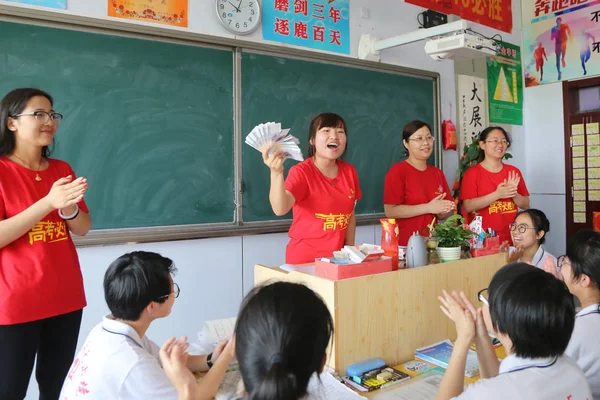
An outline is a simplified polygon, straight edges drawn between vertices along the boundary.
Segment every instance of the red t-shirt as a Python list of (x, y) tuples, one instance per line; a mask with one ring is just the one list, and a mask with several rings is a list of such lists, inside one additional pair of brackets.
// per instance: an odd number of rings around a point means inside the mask
[[(0, 326), (34, 321), (82, 309), (86, 304), (82, 276), (77, 253), (66, 223), (55, 210), (46, 216), (25, 234), (11, 243), (0, 249)], [(39, 172), (42, 181), (35, 181), (36, 172), (28, 169), (4, 157), (0, 157), (0, 219), (8, 219), (20, 213), (48, 194), (54, 182), (63, 177), (75, 174), (67, 163), (54, 159), (48, 159), (48, 169)], [(89, 212), (86, 205), (83, 201), (78, 204), (82, 211)]]
[[(443, 193), (447, 194), (443, 199), (452, 200), (451, 193), (445, 177), (443, 173), (439, 168), (432, 166), (427, 166), (426, 170), (422, 171), (418, 170), (406, 161), (396, 163), (392, 166), (386, 175), (384, 186), (384, 204), (393, 205), (416, 205), (428, 203), (434, 198)], [(427, 235), (423, 232), (432, 221), (435, 216), (434, 214), (425, 214), (409, 218), (397, 218), (396, 220), (399, 230), (398, 242), (400, 246), (406, 246), (409, 239), (413, 232), (417, 231), (423, 236)]]
[[(463, 177), (461, 185), (460, 196), (461, 200), (467, 200), (485, 196), (495, 191), (498, 185), (508, 178), (509, 172), (516, 172), (521, 177), (517, 190), (518, 194), (522, 196), (530, 196), (522, 175), (519, 169), (511, 165), (503, 164), (502, 170), (496, 173), (488, 171), (479, 164), (475, 166), (468, 168)], [(482, 225), (485, 230), (489, 228), (495, 230), (500, 238), (501, 242), (508, 241), (512, 246), (512, 239), (510, 233), (509, 225), (514, 222), (518, 209), (518, 207), (511, 198), (497, 200), (488, 206), (474, 213), (470, 213), (468, 217), (469, 224), (476, 214), (482, 216)]]
[(314, 164), (311, 157), (291, 168), (285, 182), (285, 189), (294, 195), (295, 201), (293, 208), (293, 221), (289, 231), (290, 240), (286, 250), (286, 263), (295, 264), (314, 262), (315, 258), (332, 256), (333, 252), (342, 248), (345, 242), (346, 230), (356, 202), (361, 199), (362, 195), (359, 185), (358, 176), (354, 167), (345, 161), (337, 160), (338, 176), (333, 179), (324, 176)]

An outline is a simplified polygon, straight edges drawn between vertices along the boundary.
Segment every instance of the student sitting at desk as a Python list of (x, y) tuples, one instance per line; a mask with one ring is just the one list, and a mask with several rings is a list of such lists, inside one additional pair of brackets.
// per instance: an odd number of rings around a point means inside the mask
[[(592, 400), (590, 388), (581, 369), (570, 357), (563, 355), (571, 337), (575, 320), (573, 300), (564, 283), (551, 275), (526, 263), (514, 263), (502, 267), (492, 278), (489, 288), (481, 291), (477, 294), (484, 307), (476, 310), (464, 294), (444, 292), (444, 296), (439, 298), (442, 304), (441, 309), (456, 325), (457, 337), (447, 371), (442, 380), (436, 400), (444, 400), (454, 398), (460, 399), (545, 400), (551, 399)], [(468, 350), (474, 339), (476, 344), (481, 380), (470, 386), (463, 392), (465, 364)], [(499, 363), (488, 335), (488, 331), (500, 340), (508, 356)]]
[(582, 309), (576, 316), (574, 331), (565, 353), (574, 359), (583, 370), (591, 388), (594, 400), (600, 400), (600, 344), (598, 340), (600, 333), (600, 233), (591, 231), (579, 231), (569, 240), (566, 256), (559, 257), (559, 264), (562, 264), (561, 273), (571, 293), (580, 300)]
[[(92, 330), (72, 365), (63, 386), (60, 400), (70, 400), (82, 395), (87, 400), (126, 400), (130, 399), (151, 400), (173, 400), (177, 398), (177, 392), (162, 369), (159, 360), (159, 347), (144, 335), (154, 319), (167, 317), (180, 291), (170, 276), (176, 271), (171, 260), (155, 253), (139, 251), (123, 255), (113, 262), (105, 273), (104, 282), (105, 299), (112, 314), (108, 316)], [(217, 391), (233, 354), (232, 343), (221, 343), (210, 356), (189, 356), (185, 368), (194, 372), (209, 371), (198, 387), (198, 399), (212, 399)]]
[(426, 164), (433, 151), (434, 141), (429, 125), (424, 122), (416, 120), (407, 123), (403, 129), (403, 143), (408, 153), (408, 158), (393, 165), (386, 175), (384, 187), (384, 208), (387, 218), (396, 218), (399, 230), (398, 244), (405, 247), (411, 235), (416, 231), (425, 236), (424, 231), (434, 218), (445, 219), (452, 215), (454, 208), (454, 202), (444, 174), (439, 168)]
[(269, 199), (274, 213), (280, 217), (293, 209), (293, 220), (289, 232), (290, 239), (286, 251), (286, 263), (291, 264), (312, 263), (317, 257), (329, 257), (343, 246), (355, 244), (356, 217), (354, 211), (356, 202), (362, 197), (356, 170), (352, 165), (339, 159), (345, 153), (347, 142), (347, 127), (345, 122), (339, 115), (331, 113), (322, 113), (310, 122), (308, 141), (308, 158), (291, 168), (284, 183), (283, 155), (276, 152), (270, 155), (263, 153), (263, 161), (271, 170)]
[[(304, 285), (285, 282), (277, 282), (266, 286), (255, 288), (245, 299), (238, 317), (235, 330), (236, 352), (244, 387), (240, 392), (240, 398), (255, 400), (311, 400), (311, 395), (307, 390), (311, 377), (323, 371), (326, 360), (326, 350), (333, 333), (333, 321), (328, 309), (321, 298)], [(184, 351), (185, 347), (174, 345), (174, 338), (161, 348), (160, 356), (167, 374), (179, 391), (179, 400), (196, 400), (198, 388), (193, 376), (184, 366), (187, 356)]]
[(518, 213), (514, 223), (510, 225), (511, 236), (515, 247), (512, 249), (508, 259), (509, 263), (518, 261), (528, 263), (549, 273), (560, 279), (560, 276), (557, 269), (556, 258), (542, 246), (550, 229), (550, 223), (547, 217), (542, 211), (535, 209), (528, 209)]

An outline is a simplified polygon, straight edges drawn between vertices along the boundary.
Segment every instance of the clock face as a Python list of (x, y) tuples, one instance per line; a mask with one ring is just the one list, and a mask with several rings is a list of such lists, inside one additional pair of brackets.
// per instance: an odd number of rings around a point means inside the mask
[(216, 7), (217, 15), (220, 21), (226, 29), (233, 33), (242, 35), (251, 33), (253, 31), (258, 27), (260, 20), (260, 5), (257, 0), (216, 0)]

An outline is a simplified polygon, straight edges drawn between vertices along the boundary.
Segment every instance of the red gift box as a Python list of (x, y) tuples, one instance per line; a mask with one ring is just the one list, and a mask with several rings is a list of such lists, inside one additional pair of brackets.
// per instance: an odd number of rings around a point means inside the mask
[(393, 271), (392, 257), (383, 257), (379, 260), (350, 264), (338, 264), (322, 261), (319, 259), (315, 259), (316, 275), (331, 280), (339, 280)]

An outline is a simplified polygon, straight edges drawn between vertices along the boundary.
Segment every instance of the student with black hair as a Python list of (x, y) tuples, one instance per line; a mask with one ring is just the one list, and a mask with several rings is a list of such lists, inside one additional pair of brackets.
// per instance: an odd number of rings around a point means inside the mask
[[(327, 307), (320, 297), (304, 285), (286, 282), (277, 282), (268, 285), (255, 288), (245, 298), (238, 316), (235, 329), (235, 352), (240, 368), (244, 387), (240, 394), (241, 398), (249, 400), (290, 400), (311, 399), (311, 394), (308, 390), (310, 380), (323, 371), (326, 360), (326, 351), (333, 334), (333, 320)], [(191, 374), (184, 367), (186, 355), (179, 345), (169, 342), (161, 350), (161, 359), (169, 376), (178, 389), (180, 400), (193, 400), (197, 390)]]
[(518, 213), (514, 223), (510, 225), (511, 235), (514, 245), (508, 259), (509, 263), (518, 261), (528, 263), (534, 266), (554, 275), (555, 277), (560, 278), (557, 268), (556, 258), (542, 246), (550, 229), (550, 223), (547, 217), (542, 211), (535, 209), (528, 209)]
[[(506, 265), (496, 272), (488, 288), (480, 291), (478, 297), (483, 307), (475, 309), (463, 292), (450, 294), (445, 291), (440, 299), (442, 311), (455, 322), (457, 337), (448, 368), (442, 380), (436, 400), (455, 399), (547, 400), (551, 399), (592, 400), (590, 388), (580, 367), (569, 357), (563, 355), (571, 337), (575, 320), (575, 314), (572, 296), (563, 282), (528, 264), (520, 262)], [(468, 350), (474, 339), (476, 344), (481, 380), (464, 390), (464, 372)], [(498, 338), (506, 350), (507, 357), (499, 364), (487, 331)]]
[(581, 303), (581, 309), (576, 316), (575, 325), (571, 339), (565, 353), (574, 359), (583, 370), (590, 386), (594, 400), (600, 400), (600, 333), (600, 233), (591, 231), (578, 231), (568, 242), (566, 256), (559, 257), (559, 265), (562, 265), (561, 273), (565, 282), (571, 293), (577, 297)]
[(489, 228), (496, 231), (502, 242), (506, 241), (512, 245), (509, 225), (514, 222), (518, 209), (528, 209), (530, 204), (528, 191), (519, 168), (503, 163), (503, 159), (511, 143), (509, 135), (502, 127), (490, 126), (482, 131), (479, 138), (480, 154), (477, 164), (467, 169), (461, 181), (460, 198), (463, 202), (463, 210), (469, 214), (468, 223), (472, 221), (476, 213), (482, 217), (482, 225), (485, 231)]
[[(86, 400), (126, 400), (130, 399), (151, 400), (173, 400), (177, 398), (177, 391), (161, 367), (158, 346), (145, 335), (150, 325), (155, 319), (167, 317), (180, 292), (179, 287), (171, 278), (175, 270), (172, 260), (155, 253), (139, 251), (123, 255), (113, 262), (105, 273), (104, 282), (105, 299), (111, 312), (92, 330), (72, 365), (63, 386), (60, 399), (65, 400), (84, 395)], [(211, 355), (187, 356), (185, 367), (192, 372), (208, 371), (207, 375), (199, 384), (195, 400), (212, 399), (217, 391), (233, 355), (233, 341), (219, 345)], [(187, 348), (186, 339), (182, 338), (176, 344), (181, 348)]]

